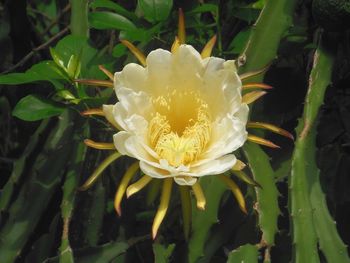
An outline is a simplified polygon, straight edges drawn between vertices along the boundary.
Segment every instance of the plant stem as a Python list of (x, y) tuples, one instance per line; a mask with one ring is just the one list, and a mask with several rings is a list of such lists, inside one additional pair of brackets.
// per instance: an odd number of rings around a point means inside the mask
[(70, 0), (71, 8), (71, 19), (70, 26), (72, 35), (80, 36), (89, 37), (89, 33), (88, 14), (88, 1), (86, 0)]

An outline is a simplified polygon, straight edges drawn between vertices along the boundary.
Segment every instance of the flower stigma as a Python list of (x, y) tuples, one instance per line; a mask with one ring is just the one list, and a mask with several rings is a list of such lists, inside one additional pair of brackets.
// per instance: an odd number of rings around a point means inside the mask
[(148, 134), (149, 142), (160, 158), (167, 160), (169, 164), (175, 167), (182, 165), (187, 165), (196, 160), (198, 156), (202, 153), (209, 141), (211, 133), (211, 119), (208, 109), (208, 105), (200, 96), (196, 91), (184, 91), (180, 92), (176, 89), (165, 96), (160, 96), (152, 100), (153, 104), (157, 111), (152, 117), (149, 125)]

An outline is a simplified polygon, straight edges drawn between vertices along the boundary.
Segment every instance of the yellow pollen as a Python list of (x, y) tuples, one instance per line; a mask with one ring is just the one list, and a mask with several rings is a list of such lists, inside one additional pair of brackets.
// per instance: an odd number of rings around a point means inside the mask
[(153, 104), (157, 110), (149, 124), (148, 135), (150, 145), (162, 159), (166, 159), (170, 165), (177, 167), (181, 165), (186, 165), (197, 159), (197, 158), (203, 151), (209, 141), (211, 132), (210, 125), (210, 117), (208, 111), (208, 105), (195, 92), (179, 92), (175, 90), (166, 96), (157, 97), (153, 100)]

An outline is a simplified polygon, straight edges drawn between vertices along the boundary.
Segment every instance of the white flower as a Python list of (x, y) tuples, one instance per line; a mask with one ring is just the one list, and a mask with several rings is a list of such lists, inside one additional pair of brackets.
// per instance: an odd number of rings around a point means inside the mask
[(249, 110), (247, 104), (243, 103), (241, 93), (242, 85), (233, 61), (214, 57), (203, 58), (191, 45), (181, 45), (174, 53), (161, 49), (150, 52), (146, 59), (146, 67), (133, 63), (127, 64), (121, 72), (114, 73), (114, 88), (119, 101), (114, 105), (104, 105), (103, 109), (107, 119), (121, 130), (114, 137), (114, 143), (116, 148), (120, 153), (140, 160), (140, 168), (147, 175), (154, 178), (161, 178), (172, 177), (180, 185), (193, 185), (200, 176), (221, 174), (234, 166), (237, 160), (233, 152), (243, 145), (247, 138), (246, 124)]

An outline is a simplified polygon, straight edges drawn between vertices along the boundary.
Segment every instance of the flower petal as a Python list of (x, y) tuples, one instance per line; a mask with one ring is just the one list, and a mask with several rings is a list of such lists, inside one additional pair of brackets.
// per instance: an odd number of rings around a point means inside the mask
[(126, 149), (125, 146), (125, 142), (131, 135), (129, 132), (121, 131), (119, 132), (113, 136), (114, 144), (118, 152), (123, 155), (127, 155), (130, 156), (130, 155)]
[(114, 112), (114, 106), (116, 105), (103, 105), (103, 110), (105, 117), (109, 123), (110, 123), (119, 130), (121, 130), (122, 129), (120, 125), (115, 121), (113, 110)]
[(239, 118), (233, 117), (226, 116), (226, 117), (212, 125), (212, 129), (211, 140), (208, 146), (206, 151), (201, 156), (202, 161), (198, 161), (199, 163), (203, 163), (205, 159), (215, 159), (219, 157), (232, 152), (236, 150), (243, 145), (247, 138), (247, 133), (245, 129), (245, 124)]
[(126, 87), (136, 92), (139, 91), (146, 91), (147, 89), (147, 70), (143, 67), (135, 63), (130, 63), (125, 66), (121, 72), (116, 72), (114, 76), (114, 85), (116, 93), (121, 87)]
[(175, 178), (174, 176), (174, 181), (179, 185), (185, 185), (190, 186), (194, 185), (197, 181), (197, 178), (189, 176), (176, 176)]
[(201, 165), (195, 166), (197, 167), (191, 167), (191, 173), (188, 173), (188, 175), (199, 177), (207, 175), (214, 175), (223, 173), (229, 170), (233, 167), (237, 160), (234, 154), (229, 154), (213, 160), (211, 160)]

